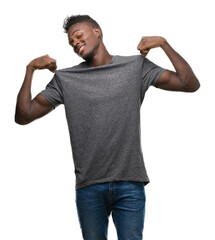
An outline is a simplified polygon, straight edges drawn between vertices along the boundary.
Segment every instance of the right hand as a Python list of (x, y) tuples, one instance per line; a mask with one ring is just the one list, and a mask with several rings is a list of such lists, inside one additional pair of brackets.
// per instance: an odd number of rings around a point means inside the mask
[(40, 69), (47, 69), (54, 73), (55, 73), (57, 68), (56, 61), (56, 60), (50, 57), (48, 56), (50, 55), (45, 55), (40, 57), (39, 57), (33, 60), (29, 63), (27, 67), (31, 67), (33, 70)]

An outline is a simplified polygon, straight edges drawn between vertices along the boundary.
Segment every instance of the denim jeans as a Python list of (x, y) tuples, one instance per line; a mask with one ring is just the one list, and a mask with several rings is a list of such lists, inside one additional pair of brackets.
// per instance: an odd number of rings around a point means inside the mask
[(113, 221), (117, 232), (118, 240), (142, 240), (143, 229), (144, 227), (145, 205), (145, 191), (143, 182), (119, 181), (115, 182), (110, 182), (92, 185), (76, 190), (76, 201), (78, 216), (84, 240), (107, 240), (108, 224), (110, 214), (112, 213)]

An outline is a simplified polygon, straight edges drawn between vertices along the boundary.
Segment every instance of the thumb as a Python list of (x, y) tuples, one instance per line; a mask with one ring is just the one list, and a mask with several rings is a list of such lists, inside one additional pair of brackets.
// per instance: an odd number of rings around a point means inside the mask
[(150, 49), (149, 48), (147, 49), (140, 50), (141, 55), (145, 57), (147, 57), (145, 56), (149, 53)]

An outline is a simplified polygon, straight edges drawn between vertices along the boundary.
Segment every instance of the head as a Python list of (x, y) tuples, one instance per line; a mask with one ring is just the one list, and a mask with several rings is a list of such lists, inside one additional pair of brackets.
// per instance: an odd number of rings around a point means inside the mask
[(69, 17), (68, 17), (64, 20), (64, 24), (63, 27), (65, 31), (68, 35), (69, 44), (73, 47), (75, 53), (76, 53), (80, 56), (87, 61), (90, 61), (97, 52), (101, 43), (102, 43), (102, 38), (103, 36), (102, 31), (98, 23), (88, 15), (77, 15)]

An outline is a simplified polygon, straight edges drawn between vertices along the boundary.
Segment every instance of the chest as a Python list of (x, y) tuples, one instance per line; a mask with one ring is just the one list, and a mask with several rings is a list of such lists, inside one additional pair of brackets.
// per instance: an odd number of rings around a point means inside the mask
[(69, 102), (74, 101), (100, 102), (110, 100), (117, 100), (138, 98), (140, 94), (141, 88), (141, 73), (142, 72), (138, 73), (138, 69), (124, 68), (120, 69), (119, 67), (118, 71), (114, 71), (111, 69), (106, 69), (104, 70), (79, 73), (72, 74), (63, 81), (63, 90), (65, 103), (68, 99)]

